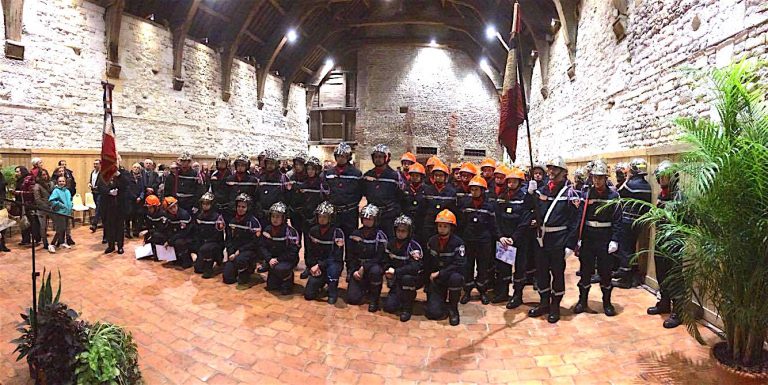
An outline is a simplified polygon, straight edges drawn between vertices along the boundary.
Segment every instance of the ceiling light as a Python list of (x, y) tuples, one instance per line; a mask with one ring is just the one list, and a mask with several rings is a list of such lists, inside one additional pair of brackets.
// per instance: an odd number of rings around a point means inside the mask
[(429, 44), (430, 47), (437, 47), (437, 43), (435, 39), (434, 38), (432, 39), (431, 40)]
[(488, 63), (486, 58), (481, 58), (480, 62), (480, 66), (484, 68), (488, 66)]
[(490, 40), (496, 37), (497, 33), (498, 33), (495, 27), (491, 25), (489, 25), (486, 29), (486, 37)]
[(327, 58), (325, 62), (325, 66), (329, 68), (332, 68), (334, 65), (335, 64), (332, 58)]
[(298, 37), (296, 30), (292, 29), (291, 29), (287, 32), (286, 36), (287, 40), (292, 43), (296, 41)]

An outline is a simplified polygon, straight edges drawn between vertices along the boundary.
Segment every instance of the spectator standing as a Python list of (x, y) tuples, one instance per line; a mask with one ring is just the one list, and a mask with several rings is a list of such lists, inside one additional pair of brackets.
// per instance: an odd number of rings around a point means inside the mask
[(143, 201), (145, 192), (144, 177), (140, 163), (134, 163), (127, 179), (128, 180), (125, 197), (125, 207), (126, 211), (125, 224), (125, 236), (130, 239), (138, 236), (139, 231), (143, 228), (142, 223), (142, 219), (144, 215), (143, 208)]
[(68, 218), (71, 214), (73, 205), (72, 200), (72, 196), (67, 186), (67, 181), (65, 176), (59, 176), (57, 180), (57, 186), (50, 195), (49, 200), (54, 211), (61, 215), (54, 215), (53, 222), (56, 233), (48, 249), (50, 253), (55, 253), (55, 247), (60, 245), (65, 248), (71, 248), (66, 239), (66, 234), (68, 227)]
[[(53, 187), (50, 181), (49, 171), (42, 169), (39, 174), (33, 187), (33, 193), (35, 205), (37, 208), (50, 210), (51, 206), (49, 199)], [(49, 214), (46, 211), (38, 210), (37, 215), (39, 226), (39, 236), (42, 241), (43, 248), (50, 250), (47, 238), (47, 226)]]

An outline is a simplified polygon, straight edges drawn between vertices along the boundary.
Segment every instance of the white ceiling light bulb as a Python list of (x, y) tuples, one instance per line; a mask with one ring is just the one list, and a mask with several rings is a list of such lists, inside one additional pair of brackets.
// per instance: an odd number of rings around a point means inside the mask
[(432, 38), (429, 45), (432, 47), (436, 47), (437, 45), (436, 39)]
[(327, 58), (325, 62), (325, 66), (329, 68), (332, 68), (334, 65), (335, 64), (332, 58)]
[(490, 25), (486, 27), (486, 36), (489, 40), (495, 38), (497, 34), (497, 31), (494, 26)]
[(297, 33), (294, 29), (290, 29), (287, 33), (286, 36), (287, 40), (292, 43), (296, 41), (298, 37)]

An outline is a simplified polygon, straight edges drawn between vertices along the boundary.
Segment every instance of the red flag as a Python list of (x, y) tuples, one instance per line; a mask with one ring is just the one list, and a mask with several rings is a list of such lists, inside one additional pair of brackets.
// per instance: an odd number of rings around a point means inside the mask
[[(516, 161), (516, 151), (519, 125), (523, 123), (525, 118), (525, 108), (522, 95), (522, 89), (518, 81), (517, 62), (517, 58), (516, 51), (519, 47), (512, 45), (513, 48), (508, 52), (507, 63), (505, 70), (500, 107), (500, 120), (498, 138), (500, 144), (504, 146), (512, 161)], [(520, 33), (521, 28), (519, 8), (519, 4), (515, 2), (513, 19), (512, 34), (513, 38)]]
[(112, 113), (112, 92), (114, 85), (107, 82), (102, 82), (104, 90), (103, 96), (104, 106), (104, 117), (103, 136), (101, 154), (101, 162), (100, 177), (105, 181), (109, 181), (117, 171), (117, 154)]

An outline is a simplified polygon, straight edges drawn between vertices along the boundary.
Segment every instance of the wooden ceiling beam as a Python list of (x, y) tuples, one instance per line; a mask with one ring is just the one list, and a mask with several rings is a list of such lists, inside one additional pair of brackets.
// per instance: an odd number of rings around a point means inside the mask
[[(231, 74), (234, 57), (245, 34), (253, 20), (264, 3), (265, 0), (254, 0), (247, 14), (234, 22), (230, 25), (225, 34), (222, 46), (221, 59), (221, 76), (222, 100), (227, 101), (231, 98)], [(237, 13), (242, 15), (243, 13)]]
[(106, 72), (107, 78), (119, 78), (121, 68), (119, 64), (119, 40), (122, 16), (125, 6), (125, 0), (114, 0), (109, 6), (105, 8), (105, 32), (107, 52)]
[(219, 12), (204, 4), (200, 4), (199, 6), (199, 10), (219, 19), (226, 23), (230, 23), (232, 22), (232, 18)]
[(269, 0), (270, 4), (282, 15), (286, 15), (286, 10), (281, 6), (277, 0)]
[(24, 0), (2, 0), (2, 4), (5, 27), (5, 56), (11, 59), (23, 60), (25, 48), (21, 42), (22, 36), (22, 18), (23, 14)]
[(173, 89), (178, 91), (182, 90), (184, 83), (183, 75), (182, 71), (183, 67), (183, 56), (186, 39), (190, 28), (202, 0), (190, 0), (181, 3), (175, 11), (171, 18), (171, 27), (173, 58)]

